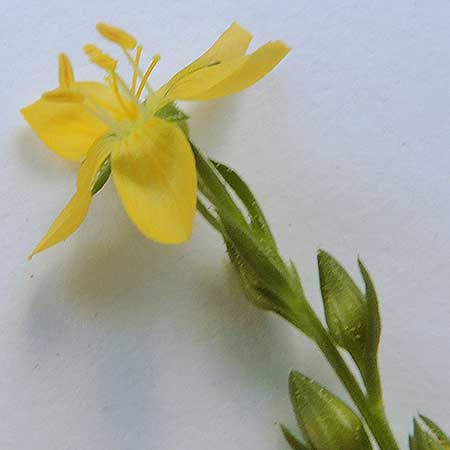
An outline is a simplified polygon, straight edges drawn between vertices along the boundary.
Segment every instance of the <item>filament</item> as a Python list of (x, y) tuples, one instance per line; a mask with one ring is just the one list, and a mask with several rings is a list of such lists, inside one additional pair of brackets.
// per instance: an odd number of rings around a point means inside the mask
[(143, 77), (136, 93), (136, 97), (138, 100), (140, 96), (145, 85), (146, 85), (147, 81), (151, 74), (154, 68), (160, 59), (160, 55), (155, 55), (152, 60)]

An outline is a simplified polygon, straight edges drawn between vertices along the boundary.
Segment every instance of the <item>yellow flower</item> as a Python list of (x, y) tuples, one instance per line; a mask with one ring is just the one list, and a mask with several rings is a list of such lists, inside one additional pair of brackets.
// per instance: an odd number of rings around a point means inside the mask
[[(78, 175), (76, 193), (54, 222), (31, 256), (65, 239), (79, 227), (87, 214), (93, 194), (93, 189), (102, 173), (101, 168), (110, 161), (114, 182), (125, 209), (131, 219), (145, 236), (161, 243), (172, 244), (182, 243), (190, 238), (196, 205), (197, 184), (195, 162), (188, 139), (179, 126), (160, 112), (171, 108), (175, 100), (208, 100), (236, 93), (252, 85), (275, 67), (290, 49), (280, 41), (269, 42), (249, 55), (245, 54), (251, 40), (251, 34), (234, 22), (203, 55), (175, 75), (157, 91), (153, 91), (147, 82), (160, 56), (155, 55), (146, 71), (142, 73), (139, 67), (142, 47), (137, 45), (135, 38), (121, 29), (101, 23), (96, 26), (101, 35), (121, 47), (134, 72), (129, 87), (116, 71), (117, 61), (90, 43), (83, 48), (91, 61), (106, 71), (105, 83), (76, 81), (69, 59), (63, 54), (59, 56), (59, 87), (46, 93), (36, 102), (22, 109), (22, 114), (41, 140), (51, 149), (66, 159), (82, 161)], [(147, 93), (146, 100), (140, 100), (145, 88)]]

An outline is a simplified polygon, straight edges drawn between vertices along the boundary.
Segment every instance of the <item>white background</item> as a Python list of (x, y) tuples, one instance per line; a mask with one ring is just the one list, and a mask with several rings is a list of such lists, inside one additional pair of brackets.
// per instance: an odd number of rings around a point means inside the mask
[(252, 49), (270, 39), (283, 39), (294, 49), (276, 70), (250, 90), (228, 99), (188, 106), (193, 138), (203, 150), (237, 168), (254, 189), (269, 218), (284, 254), (297, 261), (307, 293), (316, 307), (321, 308), (315, 257), (318, 247), (334, 253), (357, 277), (356, 256), (361, 255), (373, 275), (382, 301), (384, 333), (381, 357), (388, 414), (404, 448), (414, 413), (424, 412), (450, 431), (450, 263), (449, 141), (450, 136), (450, 3), (446, 0), (351, 1), (243, 0), (230, 2), (205, 0), (160, 1), (114, 0), (81, 2), (26, 0), (22, 2), (2, 2), (0, 9), (1, 83), (0, 162), (1, 196), (0, 449), (5, 450), (130, 450), (145, 449), (286, 450), (276, 422), (295, 426), (287, 394), (287, 373), (293, 366), (343, 395), (341, 386), (315, 348), (282, 320), (247, 305), (225, 256), (223, 244), (198, 216), (192, 241), (180, 247), (165, 247), (145, 240), (126, 217), (111, 183), (97, 196), (85, 224), (67, 241), (27, 262), (26, 257), (75, 189), (76, 166), (54, 156), (35, 137), (20, 116), (19, 108), (37, 99), (41, 92), (57, 86), (56, 54), (64, 50), (72, 57), (78, 79), (100, 77), (101, 73), (87, 63), (80, 46), (97, 38), (95, 21), (108, 21), (132, 31), (146, 47), (148, 58), (156, 51), (163, 57), (152, 80), (158, 84), (201, 53), (235, 19), (256, 36)]

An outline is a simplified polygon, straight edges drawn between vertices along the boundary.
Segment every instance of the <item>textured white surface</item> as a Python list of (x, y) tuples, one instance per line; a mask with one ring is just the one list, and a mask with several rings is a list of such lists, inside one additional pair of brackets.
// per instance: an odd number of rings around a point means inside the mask
[(1, 85), (2, 108), (0, 129), (1, 165), (1, 304), (0, 449), (5, 450), (114, 450), (161, 449), (270, 450), (286, 448), (275, 422), (294, 423), (287, 394), (287, 371), (294, 366), (342, 394), (339, 383), (315, 348), (279, 319), (248, 306), (229, 267), (219, 238), (198, 217), (192, 242), (180, 247), (162, 247), (144, 239), (127, 219), (111, 184), (97, 196), (85, 225), (66, 242), (27, 262), (26, 257), (73, 191), (76, 168), (46, 150), (22, 121), (18, 110), (56, 83), (56, 53), (69, 52), (80, 78), (100, 75), (82, 56), (81, 45), (97, 38), (93, 25), (100, 19), (134, 31), (149, 51), (164, 55), (154, 79), (160, 82), (204, 50), (235, 19), (254, 33), (256, 46), (270, 39), (283, 39), (295, 49), (271, 75), (241, 95), (211, 103), (189, 105), (193, 138), (206, 152), (238, 168), (251, 185), (268, 214), (284, 254), (298, 262), (307, 293), (319, 309), (320, 301), (314, 251), (320, 246), (337, 255), (356, 276), (356, 256), (361, 255), (371, 271), (383, 303), (384, 334), (381, 358), (389, 416), (404, 448), (412, 417), (419, 409), (450, 431), (450, 275), (450, 214), (449, 191), (450, 157), (450, 3), (446, 0), (359, 1), (247, 0), (215, 2), (208, 0), (158, 2), (142, 1), (4, 1), (0, 7)]

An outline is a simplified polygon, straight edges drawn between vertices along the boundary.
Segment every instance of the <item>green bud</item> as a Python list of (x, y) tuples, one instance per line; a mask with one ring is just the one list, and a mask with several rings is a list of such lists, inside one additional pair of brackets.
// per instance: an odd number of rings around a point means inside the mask
[(278, 311), (286, 309), (288, 305), (289, 300), (292, 296), (292, 287), (287, 273), (286, 266), (273, 259), (266, 246), (255, 238), (250, 231), (225, 215), (221, 217), (225, 232), (225, 238), (231, 259), (238, 271), (244, 278), (246, 282), (252, 286), (255, 291), (266, 296), (269, 302), (265, 302), (267, 309), (272, 309)]
[(298, 372), (292, 371), (289, 380), (291, 399), (298, 423), (308, 443), (316, 450), (372, 450), (371, 444), (360, 419), (346, 404), (323, 387)]
[(365, 343), (367, 324), (367, 306), (362, 293), (342, 266), (330, 255), (324, 251), (318, 252), (318, 261), (321, 291), (324, 305), (326, 320), (332, 337), (337, 344), (353, 354), (360, 355), (363, 351)]
[(437, 438), (426, 431), (422, 429), (417, 420), (414, 419), (414, 435), (412, 439), (410, 439), (410, 449), (412, 444), (412, 450), (448, 450), (448, 445), (447, 447), (441, 444)]
[(442, 449), (446, 450), (450, 450), (450, 439), (438, 425), (433, 421), (427, 417), (423, 415), (419, 415), (420, 418), (434, 436), (435, 440), (441, 445)]
[(288, 443), (292, 449), (293, 450), (310, 450), (310, 449), (301, 443), (285, 426), (281, 424), (280, 427), (285, 438)]

